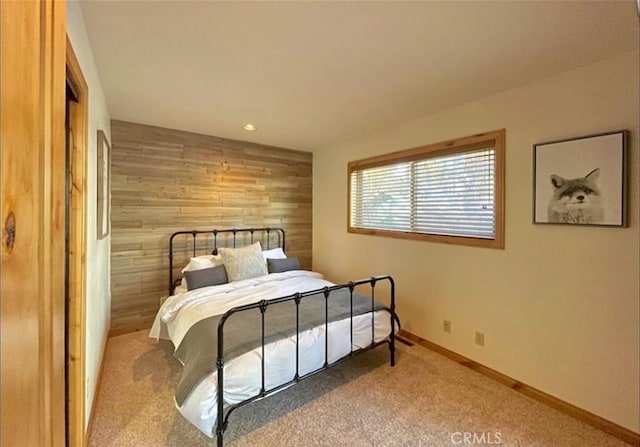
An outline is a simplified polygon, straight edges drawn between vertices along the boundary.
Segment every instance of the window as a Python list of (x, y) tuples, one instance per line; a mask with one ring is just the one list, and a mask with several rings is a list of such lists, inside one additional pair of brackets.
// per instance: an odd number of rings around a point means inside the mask
[(505, 129), (369, 158), (348, 163), (349, 181), (348, 232), (427, 240), (447, 243), (497, 248), (504, 248), (504, 145)]

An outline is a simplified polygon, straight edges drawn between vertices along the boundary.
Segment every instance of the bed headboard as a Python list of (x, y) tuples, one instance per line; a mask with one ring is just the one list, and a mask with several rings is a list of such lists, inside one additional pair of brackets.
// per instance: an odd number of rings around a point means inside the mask
[[(174, 268), (183, 268), (189, 258), (204, 254), (217, 254), (218, 247), (240, 247), (260, 241), (264, 250), (281, 247), (285, 252), (285, 230), (280, 228), (263, 227), (265, 228), (245, 228), (177, 231), (172, 234), (169, 239), (169, 297), (173, 294), (174, 289), (181, 278), (174, 279)], [(175, 263), (185, 261), (185, 263), (176, 265)]]

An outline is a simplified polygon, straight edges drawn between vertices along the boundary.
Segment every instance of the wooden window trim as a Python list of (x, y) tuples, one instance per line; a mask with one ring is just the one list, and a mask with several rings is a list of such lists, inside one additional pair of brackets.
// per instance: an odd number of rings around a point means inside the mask
[[(347, 188), (347, 229), (349, 233), (426, 241), (458, 245), (462, 245), (498, 249), (504, 249), (504, 210), (505, 194), (504, 190), (505, 168), (505, 129), (492, 131), (399, 151), (354, 161), (348, 163)], [(486, 147), (488, 143), (495, 148), (495, 190), (494, 194), (495, 208), (495, 237), (491, 239), (458, 236), (454, 236), (386, 230), (356, 228), (351, 226), (351, 174), (355, 171), (399, 163), (469, 151)]]

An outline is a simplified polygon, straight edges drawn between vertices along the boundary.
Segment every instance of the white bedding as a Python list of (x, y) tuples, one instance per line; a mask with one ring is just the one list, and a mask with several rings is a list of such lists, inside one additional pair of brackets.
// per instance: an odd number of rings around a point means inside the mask
[[(191, 325), (204, 318), (224, 313), (232, 307), (280, 297), (334, 285), (324, 279), (320, 273), (297, 270), (272, 274), (222, 285), (208, 287), (177, 294), (168, 298), (159, 310), (150, 333), (152, 338), (169, 338), (175, 346), (179, 345)], [(226, 362), (224, 369), (225, 403), (236, 403), (258, 394), (261, 386), (261, 347)], [(183, 416), (208, 436), (212, 437), (217, 415), (217, 373), (214, 372), (197, 385), (181, 407), (177, 407)], [(265, 386), (267, 390), (293, 379), (295, 372), (295, 336), (265, 345)], [(322, 325), (299, 334), (300, 374), (304, 375), (323, 366), (325, 355), (325, 326)], [(332, 363), (349, 354), (350, 327), (349, 318), (328, 324), (328, 362)], [(368, 346), (371, 341), (371, 314), (365, 314), (353, 318), (353, 350)], [(390, 320), (388, 311), (376, 311), (374, 319), (375, 341), (383, 340), (390, 334)]]

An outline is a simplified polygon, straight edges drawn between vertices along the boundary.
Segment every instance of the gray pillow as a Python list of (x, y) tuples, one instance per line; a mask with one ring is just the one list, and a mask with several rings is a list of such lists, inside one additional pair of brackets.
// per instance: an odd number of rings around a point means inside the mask
[(224, 265), (219, 265), (217, 266), (198, 270), (186, 271), (184, 273), (187, 284), (187, 290), (193, 290), (199, 288), (216, 285), (224, 284), (228, 283), (227, 273)]
[(267, 261), (268, 273), (278, 273), (285, 272), (291, 270), (299, 270), (300, 266), (298, 258), (292, 257), (284, 259), (274, 259), (268, 258)]

